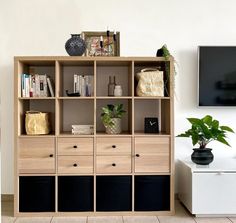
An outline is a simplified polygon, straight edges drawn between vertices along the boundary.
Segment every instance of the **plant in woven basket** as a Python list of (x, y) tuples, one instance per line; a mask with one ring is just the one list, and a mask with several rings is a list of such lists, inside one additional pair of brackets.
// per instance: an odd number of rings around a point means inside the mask
[(102, 107), (103, 114), (102, 112), (101, 117), (101, 118), (104, 125), (106, 129), (106, 133), (111, 134), (117, 134), (121, 133), (121, 119), (124, 114), (127, 111), (123, 110), (123, 104), (119, 104), (115, 105), (111, 104), (106, 105), (108, 106)]

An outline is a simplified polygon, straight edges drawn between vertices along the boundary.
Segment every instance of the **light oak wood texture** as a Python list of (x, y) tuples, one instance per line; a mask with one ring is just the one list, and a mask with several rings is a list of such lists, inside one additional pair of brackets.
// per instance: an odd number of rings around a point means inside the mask
[(97, 138), (97, 155), (123, 155), (127, 154), (130, 155), (131, 153), (131, 137), (122, 137), (116, 138), (118, 137), (108, 137), (106, 138)]
[(105, 173), (103, 174), (110, 173), (131, 173), (131, 156), (97, 156), (97, 173)]
[(55, 173), (55, 139), (53, 138), (41, 138), (33, 137), (31, 138), (20, 138), (19, 141), (19, 172), (22, 173)]
[(58, 174), (71, 174), (69, 173), (80, 174), (93, 173), (93, 156), (58, 156)]
[(58, 155), (93, 155), (93, 138), (58, 138)]
[(170, 145), (170, 141), (169, 137), (161, 137), (157, 138), (153, 137), (153, 138), (136, 137), (135, 140), (135, 172), (169, 172), (170, 170), (170, 159), (169, 155), (170, 155), (169, 149)]

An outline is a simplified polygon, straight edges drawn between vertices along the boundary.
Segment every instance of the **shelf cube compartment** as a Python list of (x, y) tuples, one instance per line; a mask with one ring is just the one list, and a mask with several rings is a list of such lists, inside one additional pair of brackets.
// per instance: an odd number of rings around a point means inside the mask
[(169, 211), (170, 209), (170, 176), (155, 176), (151, 175), (149, 176), (135, 176), (135, 193), (134, 197), (135, 205), (134, 210), (137, 211)]
[(55, 100), (53, 99), (46, 99), (48, 98), (42, 99), (35, 99), (31, 98), (33, 99), (22, 99), (18, 100), (19, 110), (18, 116), (19, 116), (18, 134), (20, 135), (24, 135), (26, 134), (25, 125), (25, 115), (27, 111), (34, 111), (45, 112), (49, 113), (49, 122), (51, 131), (50, 134), (54, 134), (55, 130)]
[(117, 105), (118, 104), (123, 104), (123, 108), (126, 112), (124, 114), (121, 119), (121, 126), (122, 130), (121, 134), (132, 134), (132, 100), (128, 99), (98, 99), (96, 102), (96, 128), (97, 134), (105, 134), (105, 128), (102, 122), (101, 116), (102, 112), (103, 114), (102, 107), (106, 107), (109, 104)]
[(111, 76), (112, 82), (115, 75), (116, 85), (121, 85), (122, 89), (122, 96), (132, 96), (132, 62), (130, 61), (101, 61), (98, 62), (97, 63), (97, 68), (96, 73), (97, 77), (96, 78), (96, 93), (97, 97), (106, 97), (108, 96), (108, 92), (109, 76)]
[(99, 211), (131, 211), (132, 209), (132, 177), (130, 176), (97, 176), (96, 181), (96, 210)]
[[(94, 96), (94, 62), (92, 61), (65, 61), (60, 63), (60, 67), (59, 84), (60, 87), (58, 93), (59, 93), (59, 97), (68, 97), (66, 93), (66, 89), (70, 93), (74, 93), (75, 83), (74, 79), (74, 75), (77, 75), (81, 78), (77, 77), (77, 79), (82, 87), (83, 83), (85, 84), (85, 79), (82, 78), (82, 76), (88, 76), (89, 83), (91, 84), (91, 96)], [(78, 92), (81, 94), (82, 96), (82, 92)], [(77, 84), (77, 88), (78, 90), (78, 86)]]
[(93, 176), (59, 176), (58, 179), (58, 211), (61, 212), (74, 212), (89, 211), (93, 211), (94, 209), (94, 180)]
[(75, 100), (71, 99), (61, 99), (59, 100), (60, 114), (60, 119), (59, 130), (60, 134), (64, 134), (64, 133), (68, 134), (72, 134), (72, 125), (93, 125), (94, 127), (94, 100), (90, 100), (76, 99)]
[(134, 96), (137, 96), (137, 89), (138, 81), (136, 75), (137, 77), (137, 73), (141, 72), (144, 69), (157, 69), (161, 71), (163, 71), (163, 77), (164, 87), (163, 92), (165, 97), (169, 97), (170, 95), (170, 79), (171, 81), (170, 74), (170, 61), (166, 60), (168, 61), (143, 61), (135, 62), (134, 65)]
[(19, 179), (19, 212), (54, 212), (55, 210), (55, 177), (53, 176), (20, 176)]

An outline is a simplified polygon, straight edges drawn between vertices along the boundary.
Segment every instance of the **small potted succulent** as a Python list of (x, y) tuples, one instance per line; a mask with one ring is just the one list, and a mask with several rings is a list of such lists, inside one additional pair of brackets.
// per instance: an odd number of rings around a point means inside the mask
[(121, 119), (123, 115), (123, 114), (127, 111), (123, 110), (123, 104), (111, 105), (113, 104), (108, 104), (107, 106), (102, 108), (103, 113), (101, 114), (101, 118), (104, 125), (106, 129), (106, 133), (109, 134), (119, 134), (122, 132), (121, 123)]
[(226, 141), (227, 133), (228, 132), (234, 133), (234, 132), (230, 127), (226, 126), (221, 126), (219, 125), (219, 121), (215, 120), (209, 115), (207, 115), (201, 119), (195, 118), (187, 118), (187, 119), (192, 125), (191, 129), (190, 129), (179, 135), (176, 137), (190, 137), (192, 140), (193, 147), (197, 144), (199, 145), (199, 148), (194, 148), (193, 151), (194, 151), (191, 156), (192, 161), (197, 164), (203, 165), (207, 165), (213, 161), (214, 157), (211, 151), (213, 149), (205, 147), (212, 141), (217, 141), (222, 143), (228, 146), (230, 146), (228, 142)]

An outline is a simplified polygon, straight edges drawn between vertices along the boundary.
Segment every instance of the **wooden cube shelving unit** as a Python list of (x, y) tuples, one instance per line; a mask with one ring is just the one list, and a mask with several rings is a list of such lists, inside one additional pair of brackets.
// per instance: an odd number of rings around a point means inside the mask
[[(173, 87), (174, 83), (173, 58), (166, 59), (162, 57), (73, 57), (53, 56), (39, 57), (15, 57), (15, 183), (14, 212), (16, 216), (52, 216), (85, 215), (169, 215), (174, 213), (174, 98)], [(159, 67), (163, 70), (167, 89), (164, 97), (138, 97), (135, 92), (137, 84), (135, 74), (147, 67), (155, 68)], [(32, 67), (36, 73), (49, 75), (51, 79), (55, 81), (55, 97), (25, 98), (21, 96), (21, 74), (29, 72)], [(126, 112), (122, 120), (122, 133), (118, 135), (107, 135), (100, 117), (102, 107), (110, 103), (114, 104), (122, 103)], [(30, 136), (26, 134), (24, 126), (25, 114), (29, 110), (49, 112), (52, 131), (49, 135)], [(91, 97), (66, 97), (65, 90), (73, 90), (73, 74), (86, 75), (92, 75), (94, 79), (94, 89)], [(123, 97), (107, 97), (108, 77), (111, 75), (115, 75), (117, 83), (123, 86)], [(160, 133), (156, 134), (144, 134), (144, 117), (158, 117)], [(71, 124), (87, 124), (94, 125), (94, 135), (71, 135)], [(165, 69), (167, 65), (169, 70), (169, 76)]]

